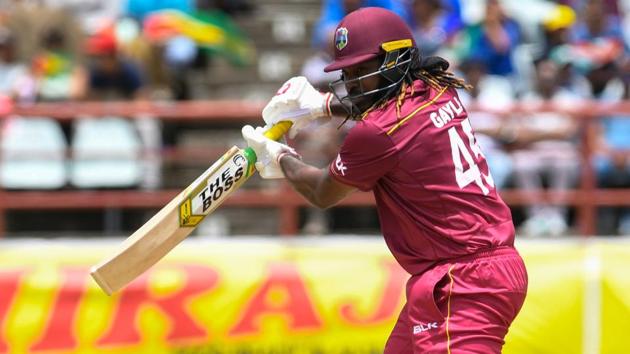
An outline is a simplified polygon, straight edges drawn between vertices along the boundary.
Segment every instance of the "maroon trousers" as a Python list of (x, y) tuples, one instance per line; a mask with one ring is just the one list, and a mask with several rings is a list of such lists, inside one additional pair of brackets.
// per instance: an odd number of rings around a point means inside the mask
[(521, 257), (514, 248), (506, 247), (486, 251), (441, 263), (425, 272), (411, 277), (407, 284), (407, 301), (386, 344), (385, 354), (416, 353), (446, 353), (450, 354), (477, 353), (483, 354), (500, 353), (509, 327), (523, 305), (527, 289), (527, 273)]

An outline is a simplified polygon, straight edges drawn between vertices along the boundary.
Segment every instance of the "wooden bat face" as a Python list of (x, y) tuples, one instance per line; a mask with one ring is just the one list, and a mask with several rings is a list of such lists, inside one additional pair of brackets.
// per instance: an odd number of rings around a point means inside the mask
[(140, 228), (124, 241), (117, 253), (92, 268), (91, 275), (105, 292), (110, 295), (129, 283), (156, 263), (191, 233), (204, 217), (213, 211), (251, 176), (254, 170), (253, 166), (255, 157), (247, 150), (242, 150), (234, 146), (183, 191), (163, 208)]
[[(117, 253), (93, 267), (90, 274), (108, 296), (125, 286), (156, 263), (191, 233), (204, 217), (213, 211), (251, 176), (255, 172), (254, 164), (256, 160), (255, 152), (250, 148), (242, 150), (234, 146), (192, 183), (133, 234), (123, 242)], [(277, 140), (291, 127), (292, 122), (281, 122), (264, 133), (269, 138)]]

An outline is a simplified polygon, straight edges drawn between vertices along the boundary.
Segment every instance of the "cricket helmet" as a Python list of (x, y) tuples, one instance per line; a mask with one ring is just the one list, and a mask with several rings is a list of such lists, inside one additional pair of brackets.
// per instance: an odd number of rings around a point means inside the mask
[(418, 52), (411, 30), (401, 17), (388, 10), (376, 7), (366, 7), (355, 11), (344, 17), (337, 27), (334, 38), (334, 61), (324, 68), (325, 72), (347, 68), (357, 64), (377, 58), (383, 57), (383, 62), (378, 70), (363, 76), (346, 80), (343, 76), (340, 80), (335, 81), (330, 84), (331, 90), (336, 94), (342, 91), (337, 88), (354, 80), (360, 83), (362, 79), (375, 75), (379, 75), (386, 79), (381, 87), (377, 89), (357, 94), (337, 97), (349, 111), (350, 117), (361, 113), (351, 101), (369, 95), (375, 95), (375, 101), (379, 101), (398, 89), (404, 78), (408, 76), (412, 60), (417, 60)]

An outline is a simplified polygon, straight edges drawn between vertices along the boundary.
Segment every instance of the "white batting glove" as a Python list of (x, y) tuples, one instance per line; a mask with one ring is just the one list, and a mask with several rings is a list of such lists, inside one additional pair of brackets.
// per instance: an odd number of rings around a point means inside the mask
[(289, 137), (292, 138), (301, 130), (315, 121), (320, 122), (319, 118), (327, 117), (331, 117), (330, 104), (332, 97), (331, 93), (322, 94), (311, 85), (306, 78), (302, 76), (292, 78), (286, 82), (264, 108), (262, 114), (265, 123), (269, 126), (273, 125), (281, 121), (292, 121), (293, 124), (289, 132)]
[(269, 179), (285, 178), (278, 161), (282, 155), (287, 154), (300, 158), (299, 154), (295, 150), (289, 146), (275, 141), (268, 138), (263, 135), (264, 129), (260, 127), (254, 129), (251, 125), (247, 125), (242, 128), (242, 136), (247, 142), (248, 146), (252, 148), (256, 153), (257, 159), (255, 166), (262, 178)]

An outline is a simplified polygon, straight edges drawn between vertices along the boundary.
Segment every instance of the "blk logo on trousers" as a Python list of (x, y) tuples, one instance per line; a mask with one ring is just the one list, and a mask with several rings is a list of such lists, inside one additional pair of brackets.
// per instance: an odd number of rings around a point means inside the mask
[(437, 322), (431, 322), (431, 323), (416, 325), (413, 328), (413, 333), (416, 334), (420, 333), (433, 329), (437, 329), (438, 327)]

